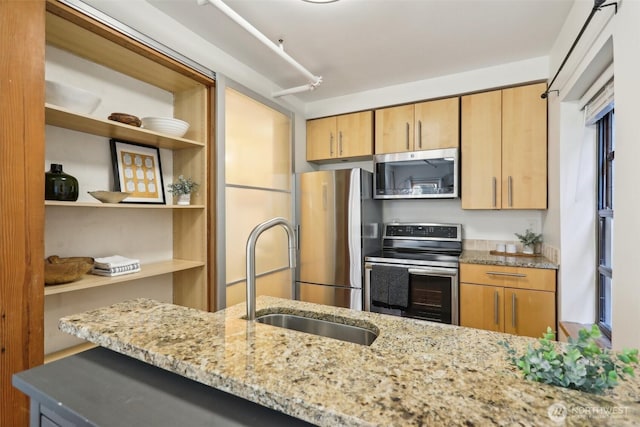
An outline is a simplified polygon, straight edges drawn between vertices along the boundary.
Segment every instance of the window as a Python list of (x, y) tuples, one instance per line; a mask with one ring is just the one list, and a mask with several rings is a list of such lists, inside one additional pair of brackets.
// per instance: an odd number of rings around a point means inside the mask
[(613, 197), (614, 187), (613, 178), (615, 146), (614, 141), (614, 110), (611, 110), (596, 122), (597, 130), (598, 163), (597, 192), (598, 226), (597, 236), (598, 260), (597, 310), (598, 324), (605, 335), (610, 338), (612, 330), (611, 321), (612, 314), (611, 310), (612, 270), (612, 259), (614, 216)]

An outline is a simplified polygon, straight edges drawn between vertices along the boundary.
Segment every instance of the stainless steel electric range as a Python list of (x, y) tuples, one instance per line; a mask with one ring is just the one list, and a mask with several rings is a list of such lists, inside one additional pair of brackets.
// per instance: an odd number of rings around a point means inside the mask
[(384, 225), (383, 246), (381, 251), (365, 257), (365, 286), (364, 290), (365, 310), (399, 316), (408, 317), (455, 325), (459, 324), (459, 314), (458, 287), (459, 257), (462, 251), (462, 226), (457, 224), (414, 223), (390, 223)]

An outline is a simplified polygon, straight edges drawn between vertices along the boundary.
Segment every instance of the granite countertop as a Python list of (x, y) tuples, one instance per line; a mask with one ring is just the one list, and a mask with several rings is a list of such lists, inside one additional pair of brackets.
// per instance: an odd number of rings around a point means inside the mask
[(488, 251), (474, 250), (464, 250), (461, 255), (459, 261), (460, 263), (473, 264), (495, 265), (547, 269), (558, 269), (558, 265), (552, 262), (543, 256), (515, 256), (493, 255)]
[(246, 305), (240, 304), (215, 313), (211, 313), (146, 299), (136, 299), (60, 319), (61, 330), (121, 353), (268, 407), (319, 425), (330, 426), (508, 425), (531, 426), (558, 425), (549, 416), (550, 408), (565, 407), (568, 412), (565, 425), (638, 425), (640, 421), (640, 379), (624, 382), (614, 390), (599, 396), (527, 381), (505, 359), (506, 352), (499, 342), (506, 339), (520, 352), (536, 340), (493, 332), (268, 297), (259, 297), (257, 301), (258, 315), (274, 312), (294, 313), (377, 329), (379, 336), (369, 347), (243, 320)]

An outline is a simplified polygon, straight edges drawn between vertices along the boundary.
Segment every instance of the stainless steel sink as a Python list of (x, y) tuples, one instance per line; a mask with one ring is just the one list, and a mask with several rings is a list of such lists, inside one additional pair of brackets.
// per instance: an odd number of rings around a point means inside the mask
[(371, 330), (362, 327), (343, 324), (329, 321), (290, 314), (275, 313), (262, 315), (256, 318), (257, 322), (270, 325), (331, 338), (368, 346), (372, 344), (378, 335)]

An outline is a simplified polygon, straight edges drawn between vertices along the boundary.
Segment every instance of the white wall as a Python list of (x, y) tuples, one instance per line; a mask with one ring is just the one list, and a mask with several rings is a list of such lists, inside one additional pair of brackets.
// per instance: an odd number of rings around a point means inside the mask
[(563, 102), (560, 108), (560, 118), (561, 126), (559, 150), (561, 162), (557, 188), (560, 194), (559, 207), (561, 214), (560, 241), (561, 253), (561, 266), (558, 275), (560, 285), (558, 291), (560, 320), (569, 320), (584, 323), (592, 323), (596, 315), (596, 295), (594, 286), (596, 282), (596, 217), (595, 213), (596, 199), (596, 135), (594, 126), (586, 127), (584, 123), (584, 116), (575, 102)]
[(313, 118), (381, 107), (398, 104), (449, 96), (539, 80), (547, 79), (548, 73), (548, 57), (540, 57), (521, 61), (425, 80), (391, 86), (313, 102), (306, 105), (306, 118)]
[[(604, 61), (610, 56), (611, 38), (613, 41), (613, 62), (615, 78), (616, 120), (615, 198), (613, 314), (613, 347), (617, 349), (625, 347), (640, 347), (640, 337), (636, 326), (640, 321), (640, 289), (636, 284), (634, 268), (638, 261), (635, 241), (640, 238), (640, 227), (636, 217), (640, 202), (637, 191), (638, 175), (637, 160), (640, 156), (640, 148), (637, 143), (637, 101), (640, 89), (637, 77), (640, 73), (640, 60), (636, 54), (640, 39), (640, 1), (628, 0), (619, 4), (618, 14), (614, 16), (612, 8), (598, 12), (553, 87), (560, 90), (559, 94), (550, 96), (549, 157), (549, 209), (544, 216), (543, 231), (546, 238), (559, 246), (561, 253), (559, 320), (575, 321), (589, 323), (595, 321), (596, 265), (595, 232), (595, 182), (589, 178), (591, 165), (595, 162), (595, 136), (593, 128), (585, 128), (575, 101), (580, 98), (602, 70)], [(577, 0), (550, 55), (551, 73), (555, 72), (592, 8), (594, 2)]]
[(637, 328), (640, 323), (640, 291), (637, 268), (640, 260), (638, 246), (640, 239), (640, 193), (637, 188), (640, 181), (640, 171), (638, 165), (640, 151), (638, 118), (640, 111), (638, 104), (640, 97), (640, 57), (637, 50), (640, 42), (640, 2), (635, 0), (622, 2), (614, 27), (614, 46), (615, 98), (616, 117), (615, 132), (616, 144), (614, 180), (615, 186), (614, 198), (615, 224), (614, 236), (613, 289), (613, 347), (618, 348), (631, 347), (640, 348), (640, 333)]

